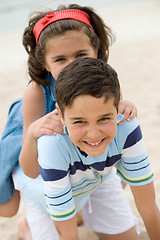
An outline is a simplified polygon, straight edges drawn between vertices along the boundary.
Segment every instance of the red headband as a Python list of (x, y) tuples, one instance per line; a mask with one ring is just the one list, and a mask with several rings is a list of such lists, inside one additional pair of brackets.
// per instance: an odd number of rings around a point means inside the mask
[(48, 12), (46, 16), (39, 20), (35, 25), (33, 29), (33, 33), (35, 37), (37, 44), (40, 35), (43, 29), (53, 22), (58, 21), (64, 19), (73, 19), (84, 23), (88, 25), (94, 30), (90, 23), (90, 19), (89, 15), (85, 12), (80, 10), (74, 9), (67, 9), (69, 10), (64, 10), (56, 12)]

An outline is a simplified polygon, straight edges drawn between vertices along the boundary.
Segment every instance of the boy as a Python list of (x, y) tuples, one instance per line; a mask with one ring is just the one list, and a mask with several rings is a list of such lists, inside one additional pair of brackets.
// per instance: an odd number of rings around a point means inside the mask
[[(136, 118), (129, 122), (126, 121), (121, 127), (117, 123), (121, 120), (122, 116), (118, 114), (118, 106), (120, 98), (120, 88), (116, 72), (107, 64), (100, 60), (89, 58), (78, 60), (68, 65), (60, 74), (55, 84), (55, 89), (57, 101), (57, 108), (65, 129), (66, 135), (49, 136), (45, 135), (39, 138), (38, 143), (38, 149), (40, 172), (44, 182), (44, 192), (49, 212), (59, 235), (59, 239), (72, 240), (78, 239), (78, 235), (75, 217), (76, 212), (83, 208), (85, 225), (93, 229), (101, 239), (128, 239), (133, 240), (138, 239), (134, 225), (133, 217), (123, 194), (123, 190), (112, 193), (112, 200), (105, 190), (107, 179), (111, 177), (114, 170), (113, 166), (117, 163), (117, 173), (122, 179), (122, 180), (130, 185), (135, 201), (138, 210), (143, 220), (151, 240), (156, 240), (160, 238), (160, 215), (159, 210), (155, 202), (155, 196), (153, 184), (153, 176), (151, 168), (145, 148), (139, 124)], [(110, 201), (110, 209), (105, 206), (105, 201)], [(99, 191), (94, 192), (95, 188)]]

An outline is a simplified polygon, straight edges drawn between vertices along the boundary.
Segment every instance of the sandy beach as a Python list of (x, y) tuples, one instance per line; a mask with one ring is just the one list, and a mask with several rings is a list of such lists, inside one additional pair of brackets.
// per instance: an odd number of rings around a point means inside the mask
[[(160, 31), (160, 4), (159, 0), (132, 2), (131, 3), (111, 6), (98, 12), (102, 17), (107, 25), (111, 27), (116, 35), (116, 40), (110, 50), (110, 54), (109, 63), (115, 68), (118, 73), (124, 99), (128, 100), (134, 103), (138, 110), (138, 118), (140, 122), (145, 142), (155, 177), (155, 185), (157, 202), (160, 209), (160, 178), (160, 142), (159, 138), (160, 134), (160, 89)], [(0, 34), (0, 77), (0, 82), (1, 86), (0, 91), (0, 108), (1, 112), (0, 119), (0, 133), (1, 135), (7, 118), (8, 109), (11, 103), (17, 98), (22, 97), (24, 89), (29, 78), (27, 75), (27, 56), (21, 42), (23, 28), (7, 33)], [(22, 202), (18, 214), (12, 218), (0, 218), (0, 240), (17, 240), (17, 221), (24, 213), (23, 203)], [(141, 219), (135, 207), (129, 186), (127, 186), (125, 190), (126, 195), (132, 207), (133, 212), (138, 219), (141, 233), (139, 239), (145, 240), (149, 239), (146, 233)], [(98, 240), (92, 231), (85, 229), (83, 225), (79, 230), (80, 240)]]

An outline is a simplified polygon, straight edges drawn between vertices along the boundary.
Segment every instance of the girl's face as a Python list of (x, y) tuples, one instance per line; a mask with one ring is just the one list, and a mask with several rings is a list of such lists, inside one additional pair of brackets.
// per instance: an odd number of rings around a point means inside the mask
[(46, 66), (45, 66), (47, 71), (50, 72), (55, 79), (56, 80), (61, 70), (71, 62), (77, 59), (86, 57), (90, 57), (97, 58), (97, 50), (94, 49), (91, 45), (89, 37), (82, 30), (80, 31), (72, 30), (48, 40), (46, 43), (46, 54), (45, 56)]

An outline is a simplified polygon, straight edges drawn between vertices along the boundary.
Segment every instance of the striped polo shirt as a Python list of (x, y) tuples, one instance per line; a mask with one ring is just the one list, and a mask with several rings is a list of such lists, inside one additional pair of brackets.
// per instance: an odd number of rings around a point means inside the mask
[[(121, 125), (117, 125), (117, 132), (116, 136), (108, 146), (105, 152), (101, 156), (91, 157), (80, 151), (78, 147), (73, 144), (67, 134), (63, 135), (57, 133), (55, 136), (47, 135), (41, 136), (38, 140), (38, 160), (44, 187), (44, 193), (48, 210), (53, 220), (58, 221), (63, 221), (72, 218), (84, 205), (88, 200), (90, 194), (106, 179), (114, 165), (117, 164), (117, 173), (123, 181), (132, 186), (138, 186), (150, 183), (153, 179), (153, 175), (147, 153), (145, 148), (141, 131), (139, 124), (135, 117), (131, 122), (124, 121), (126, 122)], [(117, 122), (118, 123), (121, 119), (121, 115), (117, 121)]]

